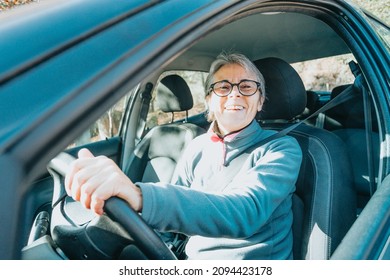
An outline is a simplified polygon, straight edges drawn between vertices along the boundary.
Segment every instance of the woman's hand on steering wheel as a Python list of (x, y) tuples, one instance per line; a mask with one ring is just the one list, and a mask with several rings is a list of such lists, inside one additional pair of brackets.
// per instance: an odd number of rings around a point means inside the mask
[(124, 200), (137, 212), (142, 211), (142, 195), (141, 191), (122, 171), (112, 160), (104, 156), (95, 157), (88, 149), (81, 149), (78, 154), (78, 159), (72, 162), (65, 177), (65, 189), (68, 195), (80, 202), (85, 207), (92, 210), (99, 215), (103, 214), (104, 203), (108, 198), (116, 196)]
[[(55, 185), (61, 181), (59, 178), (65, 176), (67, 194), (79, 200), (83, 200), (84, 207), (90, 207), (99, 214), (104, 212), (114, 221), (120, 224), (123, 228), (133, 239), (136, 245), (144, 254), (148, 259), (165, 260), (173, 260), (177, 259), (174, 254), (160, 238), (156, 233), (142, 218), (134, 209), (140, 210), (143, 204), (137, 204), (136, 200), (138, 195), (137, 190), (140, 191), (112, 160), (104, 156), (94, 157), (92, 153), (86, 149), (81, 149), (78, 154), (78, 160), (66, 153), (61, 153), (49, 163), (48, 167), (54, 179)], [(100, 203), (93, 202), (96, 198), (101, 202), (101, 207), (93, 208)], [(63, 189), (59, 189), (60, 199), (62, 200)], [(55, 207), (59, 207), (65, 205), (61, 203), (55, 203)], [(65, 187), (63, 184), (58, 184), (58, 188)], [(121, 187), (114, 187), (117, 183)], [(126, 191), (127, 188), (132, 191)]]

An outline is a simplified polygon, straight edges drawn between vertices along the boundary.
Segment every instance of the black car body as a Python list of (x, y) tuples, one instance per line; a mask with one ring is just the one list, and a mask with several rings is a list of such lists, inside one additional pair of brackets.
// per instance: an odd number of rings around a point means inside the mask
[[(375, 122), (374, 129), (366, 127), (362, 130), (376, 131), (377, 135), (368, 155), (355, 151), (362, 158), (350, 160), (366, 162), (371, 171), (368, 180), (372, 189), (362, 194), (356, 189), (358, 203), (355, 220), (331, 258), (352, 259), (390, 259), (390, 211), (390, 82), (389, 27), (348, 2), (336, 0), (268, 1), (182, 1), (178, 0), (154, 1), (67, 0), (63, 1), (43, 1), (0, 14), (0, 190), (0, 259), (43, 258), (68, 258), (69, 254), (57, 254), (51, 241), (45, 244), (49, 248), (39, 252), (25, 251), (36, 216), (43, 210), (50, 212), (53, 198), (53, 181), (47, 170), (48, 163), (63, 150), (75, 155), (78, 149), (86, 146), (97, 154), (107, 155), (123, 167), (142, 137), (136, 132), (143, 122), (141, 93), (150, 86), (156, 88), (161, 74), (166, 71), (190, 71), (207, 72), (211, 62), (221, 50), (238, 50), (253, 60), (269, 57), (281, 58), (291, 64), (310, 60), (347, 54), (352, 54), (365, 83)], [(69, 148), (70, 144), (93, 124), (125, 95), (128, 96), (119, 132), (116, 136), (92, 143)], [(326, 92), (315, 92), (321, 99), (317, 105), (322, 105), (330, 99), (330, 89)], [(200, 114), (189, 118), (190, 122), (207, 127)], [(315, 126), (309, 120), (307, 125)]]

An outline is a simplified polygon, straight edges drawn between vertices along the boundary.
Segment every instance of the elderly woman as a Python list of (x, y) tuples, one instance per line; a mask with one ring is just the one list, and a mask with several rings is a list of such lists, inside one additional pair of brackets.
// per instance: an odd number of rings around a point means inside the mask
[(292, 259), (292, 198), (302, 158), (300, 147), (294, 139), (287, 136), (275, 139), (258, 147), (257, 143), (276, 132), (263, 130), (255, 120), (256, 113), (261, 110), (265, 97), (265, 84), (262, 75), (249, 59), (240, 54), (222, 54), (212, 63), (206, 83), (206, 96), (211, 124), (209, 131), (195, 139), (189, 144), (176, 168), (171, 184), (162, 183), (132, 182), (115, 163), (104, 157), (95, 157), (86, 149), (79, 151), (79, 158), (75, 161), (66, 177), (66, 187), (68, 194), (98, 214), (102, 214), (104, 201), (112, 196), (117, 196), (127, 201), (132, 208), (141, 213), (147, 223), (160, 232), (176, 232), (190, 236), (186, 248), (186, 253), (189, 259)]

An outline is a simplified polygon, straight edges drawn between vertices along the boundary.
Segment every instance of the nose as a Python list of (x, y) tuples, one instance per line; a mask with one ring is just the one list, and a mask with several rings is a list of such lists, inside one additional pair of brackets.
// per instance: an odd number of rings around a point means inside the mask
[(241, 97), (241, 93), (239, 91), (237, 83), (236, 85), (235, 83), (232, 87), (232, 89), (229, 95), (230, 98), (235, 97)]

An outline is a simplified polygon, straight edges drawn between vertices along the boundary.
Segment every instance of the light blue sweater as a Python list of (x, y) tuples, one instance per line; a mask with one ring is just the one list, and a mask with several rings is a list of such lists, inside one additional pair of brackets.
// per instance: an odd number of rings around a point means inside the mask
[(185, 250), (189, 259), (292, 259), (292, 198), (302, 158), (302, 152), (296, 140), (288, 136), (282, 137), (265, 144), (251, 152), (243, 164), (242, 168), (228, 185), (219, 186), (215, 178), (236, 157), (248, 148), (275, 132), (262, 129), (254, 120), (250, 125), (238, 133), (219, 140), (211, 131), (194, 139), (187, 147), (173, 177), (174, 184), (150, 183), (136, 183), (142, 189), (143, 201), (142, 215), (148, 224), (159, 231), (179, 232), (190, 236)]

